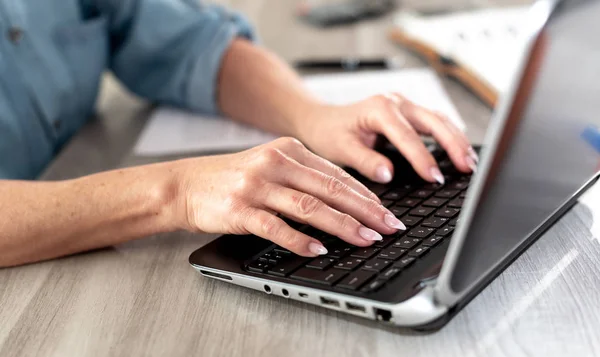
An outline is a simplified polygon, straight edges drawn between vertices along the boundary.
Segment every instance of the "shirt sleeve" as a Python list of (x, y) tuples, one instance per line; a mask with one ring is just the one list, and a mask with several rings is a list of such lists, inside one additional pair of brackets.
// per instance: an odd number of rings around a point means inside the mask
[(153, 101), (206, 113), (219, 113), (216, 103), (218, 75), (223, 56), (233, 39), (239, 36), (253, 41), (254, 33), (246, 19), (239, 14), (214, 5), (202, 5), (196, 0), (99, 0), (97, 4), (100, 12), (109, 14), (111, 42), (111, 69), (127, 88), (139, 95)]

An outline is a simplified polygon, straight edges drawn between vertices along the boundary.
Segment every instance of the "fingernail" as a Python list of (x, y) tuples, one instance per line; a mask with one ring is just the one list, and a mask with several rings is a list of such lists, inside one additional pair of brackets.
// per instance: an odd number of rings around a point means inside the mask
[(308, 247), (310, 252), (317, 255), (324, 255), (328, 253), (328, 250), (322, 245), (317, 243), (311, 242)]
[(445, 181), (444, 177), (438, 167), (433, 167), (430, 169), (430, 173), (433, 178), (440, 184), (442, 185), (446, 182)]
[(375, 231), (366, 227), (362, 226), (363, 227), (360, 227), (358, 231), (360, 236), (364, 239), (370, 241), (379, 241), (383, 239), (381, 235)]
[(406, 230), (406, 226), (398, 219), (392, 214), (390, 212), (389, 214), (385, 214), (384, 218), (384, 222), (389, 226), (392, 228), (403, 230)]
[(479, 157), (478, 155), (472, 147), (469, 147), (468, 152), (470, 157), (472, 158), (475, 163), (478, 163), (479, 161)]
[(385, 166), (379, 166), (376, 171), (376, 180), (381, 183), (389, 183), (392, 179), (392, 174), (390, 170), (390, 169)]
[(466, 165), (470, 168), (473, 173), (476, 173), (477, 171), (477, 167), (475, 161), (471, 156), (467, 156), (465, 159)]

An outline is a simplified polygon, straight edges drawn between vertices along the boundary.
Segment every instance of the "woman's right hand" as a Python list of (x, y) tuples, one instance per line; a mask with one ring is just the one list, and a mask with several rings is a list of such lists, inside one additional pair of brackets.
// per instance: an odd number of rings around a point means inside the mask
[(309, 151), (297, 139), (281, 138), (274, 141), (240, 153), (182, 160), (174, 163), (180, 196), (178, 211), (186, 216), (181, 224), (185, 229), (196, 232), (242, 234), (253, 234), (269, 240), (302, 256), (326, 255), (327, 251), (320, 241), (292, 228), (281, 219), (278, 214), (314, 227), (338, 237), (349, 243), (359, 246), (370, 246), (374, 241), (382, 239), (380, 233), (388, 235), (406, 227), (382, 205), (377, 196), (339, 167)]

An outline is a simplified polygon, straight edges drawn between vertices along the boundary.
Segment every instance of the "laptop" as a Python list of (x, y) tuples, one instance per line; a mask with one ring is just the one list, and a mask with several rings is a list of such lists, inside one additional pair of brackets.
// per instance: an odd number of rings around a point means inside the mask
[(204, 276), (278, 296), (388, 324), (422, 330), (440, 329), (521, 254), (574, 204), (579, 196), (599, 178), (600, 163), (600, 43), (596, 38), (600, 33), (600, 0), (580, 0), (562, 1), (540, 0), (533, 5), (524, 28), (527, 37), (511, 87), (502, 97), (495, 111), (480, 152), (481, 158), (477, 173), (471, 176), (457, 172), (442, 149), (431, 149), (447, 179), (443, 186), (421, 181), (399, 153), (388, 145), (382, 145), (381, 150), (394, 161), (398, 175), (389, 185), (374, 184), (352, 171), (356, 177), (369, 186), (408, 228), (365, 248), (355, 247), (337, 238), (308, 226), (290, 222), (292, 226), (322, 241), (329, 254), (316, 258), (304, 258), (256, 236), (225, 235), (192, 253), (189, 259), (191, 265)]

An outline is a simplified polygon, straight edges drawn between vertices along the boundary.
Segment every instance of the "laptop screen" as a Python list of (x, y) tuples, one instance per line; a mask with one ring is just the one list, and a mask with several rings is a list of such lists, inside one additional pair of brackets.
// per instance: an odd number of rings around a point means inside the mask
[(452, 291), (457, 294), (465, 291), (474, 284), (518, 247), (548, 218), (569, 200), (587, 182), (593, 178), (600, 167), (600, 1), (589, 0), (585, 1), (564, 1), (557, 6), (547, 24), (534, 43), (517, 91), (507, 116), (493, 119), (505, 121), (496, 151), (490, 159), (488, 172), (450, 282)]

